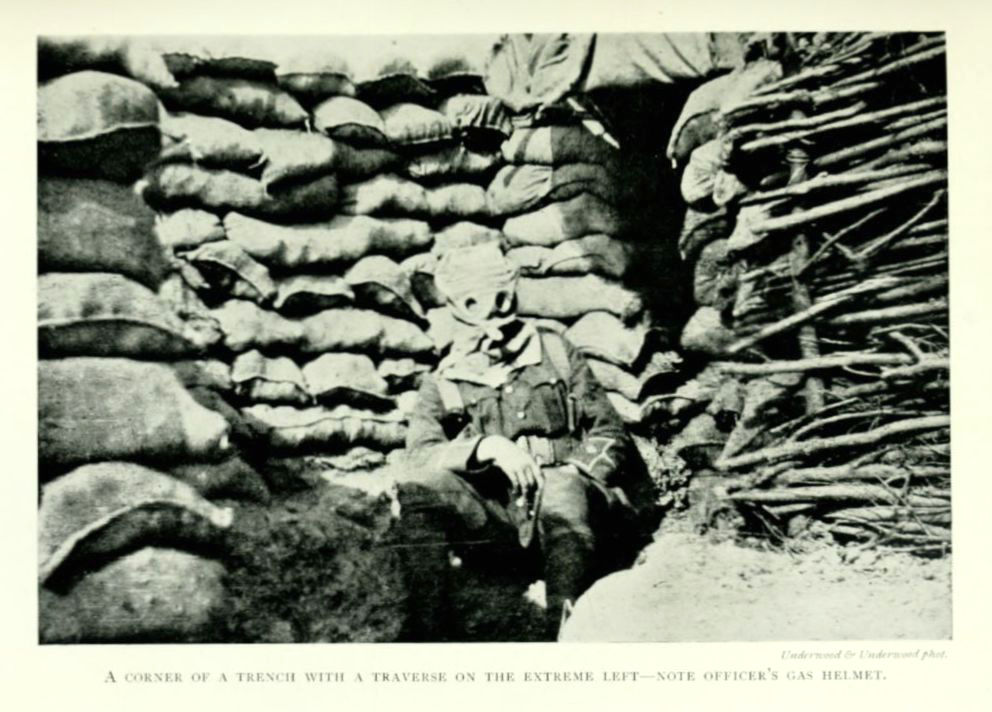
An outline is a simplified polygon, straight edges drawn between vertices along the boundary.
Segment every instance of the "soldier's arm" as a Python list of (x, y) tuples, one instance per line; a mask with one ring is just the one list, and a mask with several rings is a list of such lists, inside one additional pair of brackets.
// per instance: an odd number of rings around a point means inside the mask
[(442, 400), (436, 383), (432, 375), (424, 378), (418, 393), (417, 403), (409, 420), (406, 442), (409, 457), (412, 463), (418, 465), (430, 465), (452, 470), (458, 473), (472, 472), (480, 466), (475, 460), (475, 455), (481, 436), (470, 422), (453, 438), (449, 438), (442, 423), (445, 414)]
[(613, 484), (614, 477), (623, 470), (625, 457), (629, 444), (629, 436), (621, 419), (607, 398), (604, 390), (595, 377), (582, 354), (570, 344), (566, 344), (570, 366), (569, 391), (574, 404), (576, 419), (578, 442), (569, 454), (567, 461), (589, 476), (608, 484)]

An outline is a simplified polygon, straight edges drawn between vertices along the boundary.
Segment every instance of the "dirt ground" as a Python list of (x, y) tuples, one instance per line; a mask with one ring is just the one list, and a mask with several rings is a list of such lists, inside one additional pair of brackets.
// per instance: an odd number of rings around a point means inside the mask
[(952, 632), (951, 597), (951, 557), (927, 558), (891, 551), (847, 547), (820, 541), (803, 542), (787, 552), (760, 545), (746, 546), (685, 531), (661, 531), (635, 567), (600, 580), (577, 601), (573, 614), (562, 632), (562, 641), (704, 641), (948, 639)]

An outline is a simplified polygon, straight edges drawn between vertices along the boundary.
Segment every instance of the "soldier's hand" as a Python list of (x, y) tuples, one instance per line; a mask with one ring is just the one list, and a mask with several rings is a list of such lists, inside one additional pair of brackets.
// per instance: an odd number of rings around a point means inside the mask
[(492, 464), (501, 470), (509, 479), (513, 488), (521, 493), (525, 493), (536, 487), (543, 476), (541, 469), (529, 454), (506, 437), (496, 435), (483, 438), (477, 447), (476, 458), (479, 462)]

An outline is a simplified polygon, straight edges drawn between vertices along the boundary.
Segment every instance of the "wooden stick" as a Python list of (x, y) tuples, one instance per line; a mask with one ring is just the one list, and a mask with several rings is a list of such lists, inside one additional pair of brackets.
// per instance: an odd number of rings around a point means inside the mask
[(832, 354), (810, 359), (770, 361), (765, 363), (755, 364), (732, 362), (712, 362), (714, 367), (728, 374), (753, 376), (832, 369), (850, 366), (875, 365), (910, 365), (913, 361), (908, 355), (897, 353), (857, 353), (853, 354)]
[(947, 117), (941, 117), (916, 126), (882, 136), (863, 143), (821, 156), (814, 160), (814, 167), (819, 168), (826, 168), (864, 155), (891, 146), (903, 144), (912, 139), (923, 137), (941, 129), (945, 129), (947, 125)]
[(917, 363), (907, 366), (897, 368), (883, 369), (880, 377), (887, 381), (912, 378), (926, 373), (933, 370), (950, 370), (950, 359), (946, 358), (930, 358), (922, 359)]
[(915, 101), (873, 112), (865, 113), (833, 122), (798, 131), (790, 132), (753, 140), (741, 145), (739, 150), (745, 153), (757, 151), (771, 147), (782, 145), (832, 131), (854, 128), (884, 121), (893, 117), (898, 117), (908, 113), (918, 114), (934, 107), (941, 106), (946, 106), (946, 97), (942, 96)]
[(805, 196), (815, 191), (857, 185), (883, 179), (895, 178), (931, 169), (928, 164), (917, 164), (907, 166), (898, 166), (881, 170), (872, 170), (838, 174), (834, 175), (824, 173), (802, 183), (792, 184), (775, 190), (753, 193), (740, 201), (741, 206), (788, 197)]
[(828, 467), (813, 467), (792, 469), (777, 475), (773, 480), (776, 485), (795, 485), (856, 480), (879, 480), (886, 481), (946, 476), (950, 474), (949, 468), (927, 466), (909, 467), (879, 464), (853, 466), (847, 465)]
[(934, 139), (923, 139), (859, 164), (858, 169), (878, 169), (889, 165), (907, 161), (913, 161), (924, 159), (929, 156), (943, 156), (946, 160), (948, 142)]
[(946, 503), (938, 499), (909, 495), (904, 495), (883, 485), (861, 484), (833, 484), (820, 486), (802, 486), (765, 490), (755, 489), (739, 491), (725, 495), (730, 500), (757, 503), (821, 502), (826, 501), (852, 501), (875, 502), (892, 505), (904, 503), (913, 506), (944, 506)]
[(730, 124), (738, 115), (758, 110), (767, 110), (799, 105), (808, 105), (814, 107), (833, 102), (853, 98), (875, 91), (884, 85), (879, 82), (868, 82), (861, 84), (853, 85), (839, 89), (831, 88), (813, 91), (799, 90), (752, 97), (726, 109), (723, 112), (724, 121)]
[(793, 129), (811, 128), (833, 121), (856, 115), (867, 109), (867, 104), (861, 100), (849, 106), (826, 113), (800, 118), (791, 118), (776, 122), (746, 124), (736, 127), (725, 135), (726, 140), (736, 144), (745, 136), (757, 133), (768, 133)]
[(876, 506), (844, 508), (823, 514), (824, 519), (833, 520), (849, 520), (853, 522), (883, 522), (904, 521), (911, 517), (934, 520), (938, 523), (949, 523), (950, 507), (903, 507), (896, 505), (876, 505)]
[(947, 192), (943, 190), (937, 190), (927, 204), (905, 222), (890, 232), (871, 241), (859, 251), (859, 257), (867, 259), (904, 234), (922, 219), (943, 197)]
[(799, 441), (804, 435), (829, 425), (854, 420), (861, 420), (867, 418), (876, 418), (880, 416), (919, 416), (925, 414), (920, 412), (898, 411), (889, 408), (847, 412), (820, 419), (807, 424), (790, 434), (786, 441), (791, 442)]
[(947, 112), (945, 108), (931, 111), (920, 114), (916, 114), (912, 116), (900, 117), (886, 123), (885, 128), (888, 131), (896, 131), (911, 127), (942, 116), (946, 116)]
[(770, 218), (753, 226), (754, 233), (767, 233), (788, 230), (848, 211), (864, 208), (916, 189), (940, 183), (946, 183), (948, 173), (943, 170), (935, 170), (906, 180), (901, 185), (878, 189), (867, 193), (824, 204), (808, 211)]
[(880, 67), (874, 68), (861, 73), (850, 76), (835, 83), (834, 87), (841, 87), (866, 81), (879, 79), (890, 74), (927, 61), (943, 56), (945, 52), (945, 47), (941, 45), (934, 48), (903, 57)]
[(846, 448), (870, 446), (895, 436), (913, 434), (950, 427), (950, 415), (942, 415), (910, 419), (894, 422), (869, 431), (828, 438), (819, 438), (776, 446), (716, 461), (715, 465), (718, 470), (728, 470), (800, 456), (808, 456), (815, 453)]
[[(892, 280), (888, 278), (883, 278), (876, 280), (869, 280), (842, 292), (838, 292), (822, 299), (804, 309), (774, 323), (767, 325), (754, 334), (736, 341), (724, 351), (728, 354), (735, 354), (769, 337), (786, 331), (808, 322), (817, 316), (838, 306), (855, 297), (879, 290), (888, 289), (894, 286)], [(815, 354), (803, 358), (816, 358)]]
[(924, 303), (868, 310), (841, 315), (830, 319), (829, 324), (837, 326), (845, 326), (855, 324), (876, 323), (946, 312), (948, 308), (948, 300), (944, 298), (937, 298)]
[(810, 268), (825, 254), (829, 251), (831, 247), (849, 234), (859, 229), (876, 217), (885, 212), (885, 208), (880, 208), (868, 213), (858, 220), (828, 237), (809, 260), (801, 267), (800, 274), (804, 273)]

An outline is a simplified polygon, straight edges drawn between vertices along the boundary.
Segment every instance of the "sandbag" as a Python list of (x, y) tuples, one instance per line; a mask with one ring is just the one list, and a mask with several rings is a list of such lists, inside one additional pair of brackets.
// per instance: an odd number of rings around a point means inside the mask
[(177, 642), (205, 642), (217, 638), (214, 626), (225, 609), (226, 595), (223, 582), (226, 572), (220, 562), (177, 550), (147, 547), (114, 562), (82, 579), (65, 596), (43, 589), (40, 595), (40, 639), (42, 643)]
[(38, 278), (38, 326), (39, 352), (42, 358), (73, 356), (117, 356), (166, 360), (198, 354), (219, 340), (219, 333), (212, 329), (201, 329), (198, 324), (184, 322), (151, 290), (120, 275), (105, 273), (49, 273)]
[(471, 149), (461, 142), (421, 153), (410, 158), (400, 170), (404, 175), (420, 182), (457, 180), (475, 183), (487, 183), (492, 174), (503, 162), (500, 152), (485, 152)]
[(344, 275), (344, 279), (353, 291), (358, 305), (372, 308), (377, 311), (420, 322), (424, 319), (423, 309), (414, 297), (409, 276), (398, 264), (389, 258), (381, 255), (370, 255), (356, 262)]
[(497, 98), (483, 94), (460, 94), (444, 99), (438, 110), (456, 130), (463, 131), (482, 130), (496, 132), (506, 138), (512, 133), (513, 127), (510, 112)]
[(697, 147), (715, 138), (720, 132), (720, 110), (728, 108), (748, 97), (761, 86), (781, 78), (783, 69), (777, 61), (759, 59), (716, 79), (712, 79), (695, 89), (689, 96), (672, 130), (666, 151), (667, 157), (678, 165), (684, 164)]
[(265, 163), (261, 176), (262, 185), (269, 189), (282, 182), (316, 177), (333, 172), (337, 158), (337, 147), (334, 141), (318, 133), (312, 133), (300, 130), (259, 128), (253, 132), (263, 151)]
[(200, 359), (196, 360), (183, 360), (170, 362), (169, 365), (186, 388), (201, 387), (208, 388), (218, 392), (225, 393), (233, 392), (234, 385), (231, 379), (231, 365), (217, 359)]
[(281, 60), (276, 68), (276, 75), (279, 86), (292, 94), (308, 107), (335, 97), (353, 97), (357, 91), (351, 77), (351, 71), (344, 60), (325, 51), (318, 53), (311, 51), (300, 51), (299, 56), (287, 57)]
[(604, 140), (596, 136), (581, 125), (553, 125), (531, 128), (517, 128), (502, 146), (502, 154), (507, 162), (513, 164), (536, 164), (556, 166), (572, 163), (591, 163), (608, 164), (618, 160), (618, 151)]
[(482, 225), (468, 221), (459, 221), (444, 228), (435, 235), (432, 253), (439, 257), (451, 250), (492, 242), (502, 242), (503, 234), (498, 230)]
[(158, 288), (168, 271), (168, 263), (154, 229), (154, 215), (133, 192), (123, 186), (108, 181), (40, 178), (38, 182), (38, 266), (40, 271), (77, 272), (114, 272), (122, 274), (153, 289)]
[(159, 129), (158, 99), (150, 89), (137, 81), (116, 75), (93, 71), (82, 71), (54, 79), (40, 86), (38, 91), (37, 126), (39, 173), (102, 178), (123, 183), (133, 182), (157, 155), (161, 144)]
[(280, 127), (303, 126), (308, 118), (308, 114), (292, 96), (272, 85), (248, 79), (207, 76), (195, 76), (182, 79), (177, 88), (159, 92), (163, 102), (170, 110), (178, 110), (228, 119), (248, 128), (265, 126)]
[(242, 38), (232, 36), (224, 38), (213, 38), (208, 48), (205, 43), (191, 38), (191, 41), (179, 43), (172, 41), (163, 56), (168, 67), (175, 77), (180, 79), (194, 76), (227, 77), (250, 79), (265, 83), (273, 82), (276, 65), (273, 61), (259, 57), (257, 50)]
[(737, 292), (738, 278), (745, 266), (728, 253), (727, 240), (721, 239), (712, 242), (701, 250), (694, 271), (694, 301), (701, 306), (709, 306), (721, 309), (731, 305)]
[(556, 166), (530, 164), (504, 166), (489, 184), (486, 195), (490, 211), (493, 215), (512, 216), (532, 210), (553, 202), (568, 200), (587, 192), (607, 202), (613, 201), (616, 190), (606, 169), (601, 165), (585, 163), (575, 163)]
[(221, 240), (225, 238), (224, 228), (219, 217), (215, 214), (203, 210), (188, 208), (157, 217), (153, 232), (163, 246), (174, 249), (193, 248), (205, 243)]
[(336, 275), (300, 275), (290, 276), (280, 280), (273, 305), (276, 310), (288, 316), (306, 316), (326, 309), (350, 306), (355, 303), (355, 294), (344, 278)]
[(277, 288), (266, 267), (256, 261), (235, 242), (226, 240), (206, 243), (191, 251), (182, 254), (182, 258), (194, 266), (205, 280), (213, 293), (228, 298), (246, 299), (261, 304), (266, 304), (274, 299)]
[(285, 406), (256, 405), (246, 409), (256, 421), (262, 423), (264, 430), (259, 434), (272, 449), (304, 450), (343, 449), (358, 445), (363, 445), (380, 450), (403, 447), (406, 429), (402, 414), (395, 410), (385, 413), (356, 409), (346, 405), (339, 405), (332, 408), (316, 407), (301, 409)]
[(342, 351), (387, 355), (412, 356), (431, 353), (432, 342), (419, 327), (408, 321), (379, 314), (372, 311), (356, 309), (331, 309), (303, 319), (304, 337), (300, 346), (303, 353), (314, 354)]
[(468, 219), (489, 217), (489, 210), (485, 190), (481, 186), (464, 183), (458, 183), (431, 188), (426, 193), (427, 208), (430, 216), (436, 218), (464, 220)]
[(419, 78), (417, 67), (405, 57), (399, 56), (394, 52), (381, 54), (374, 59), (379, 66), (363, 74), (367, 78), (357, 84), (359, 98), (377, 109), (394, 106), (401, 102), (409, 102), (410, 106), (431, 105), (436, 103), (435, 91)]
[(385, 123), (378, 113), (368, 105), (354, 98), (343, 96), (336, 96), (325, 101), (315, 108), (313, 114), (314, 127), (333, 139), (360, 146), (386, 147), (390, 141), (386, 135)]
[(383, 174), (363, 182), (344, 186), (341, 191), (340, 212), (349, 215), (406, 216), (425, 215), (430, 212), (426, 189), (412, 181), (388, 174)]
[(677, 373), (681, 360), (674, 352), (653, 354), (652, 358), (640, 372), (631, 372), (629, 365), (624, 367), (597, 359), (589, 358), (588, 363), (595, 377), (606, 390), (616, 392), (631, 401), (640, 402), (647, 395), (654, 391), (660, 384), (671, 381), (673, 374)]
[(653, 331), (641, 323), (626, 326), (615, 316), (606, 312), (592, 312), (582, 317), (568, 328), (565, 333), (566, 339), (586, 355), (623, 367), (629, 368), (641, 359), (645, 351), (651, 347)]
[(564, 241), (592, 234), (617, 235), (621, 230), (621, 218), (615, 209), (592, 195), (585, 193), (567, 201), (553, 203), (533, 212), (510, 218), (503, 224), (503, 232), (511, 246), (528, 245), (552, 246)]
[(264, 351), (283, 350), (298, 346), (304, 338), (304, 328), (301, 322), (287, 319), (274, 312), (269, 311), (250, 301), (233, 299), (210, 311), (211, 316), (220, 324), (224, 337), (224, 345), (233, 352), (239, 353), (254, 349), (259, 349)]
[(198, 405), (186, 391), (174, 373), (166, 365), (112, 358), (70, 358), (39, 361), (39, 457), (41, 462), (57, 466), (112, 460), (158, 461), (205, 460), (220, 457), (229, 451), (227, 422), (219, 415)]
[(308, 405), (311, 401), (308, 384), (303, 372), (297, 364), (288, 357), (266, 357), (256, 349), (241, 354), (233, 362), (231, 375), (236, 394), (241, 398), (252, 403), (264, 402), (277, 404)]
[(696, 351), (712, 356), (721, 356), (724, 351), (735, 339), (733, 332), (724, 325), (720, 312), (713, 307), (703, 306), (694, 313), (683, 329), (680, 339), (681, 346), (687, 351)]
[(594, 311), (605, 311), (615, 315), (624, 321), (630, 321), (642, 312), (643, 302), (638, 294), (625, 288), (618, 283), (604, 279), (596, 275), (586, 275), (579, 277), (520, 278), (517, 290), (518, 311), (521, 315), (560, 319), (576, 318)]
[(159, 161), (186, 161), (201, 164), (208, 167), (227, 168), (244, 171), (261, 165), (264, 154), (262, 144), (254, 133), (230, 121), (219, 118), (180, 113), (163, 116), (161, 127), (164, 145)]
[(450, 140), (453, 136), (453, 127), (446, 117), (439, 112), (413, 103), (405, 102), (392, 105), (379, 112), (384, 122), (386, 136), (390, 142), (399, 146), (409, 146)]
[(361, 408), (369, 408), (380, 411), (393, 409), (394, 401), (387, 395), (388, 386), (385, 380), (377, 373), (375, 365), (369, 357), (361, 354), (337, 353), (327, 353), (304, 365), (303, 373), (312, 395), (321, 405), (330, 406), (342, 403)]
[(640, 398), (642, 385), (637, 376), (622, 368), (604, 361), (589, 359), (588, 364), (595, 378), (605, 390), (617, 392), (630, 401), (636, 401)]
[(733, 218), (726, 209), (722, 208), (712, 213), (707, 213), (688, 208), (685, 215), (678, 243), (679, 252), (685, 262), (691, 263), (696, 260), (701, 249), (712, 241), (728, 237), (734, 228), (735, 223)]
[(228, 237), (238, 243), (252, 256), (270, 266), (290, 270), (355, 261), (370, 253), (401, 256), (424, 249), (430, 245), (432, 237), (429, 225), (425, 222), (408, 219), (378, 219), (365, 216), (341, 216), (324, 223), (289, 226), (275, 225), (230, 212), (223, 220)]
[(701, 145), (693, 151), (681, 178), (680, 189), (683, 198), (687, 204), (698, 210), (704, 210), (713, 205), (713, 195), (716, 176), (723, 164), (723, 142), (718, 139), (713, 139)]
[(394, 359), (390, 358), (384, 358), (378, 363), (376, 370), (380, 378), (384, 379), (388, 387), (388, 392), (393, 393), (404, 391), (415, 391), (420, 387), (420, 383), (424, 374), (429, 373), (431, 369), (430, 365), (407, 358)]
[(238, 456), (233, 456), (220, 462), (190, 463), (169, 467), (169, 475), (185, 483), (207, 498), (241, 500), (265, 504), (271, 502), (271, 494), (265, 481), (255, 468)]
[(320, 458), (321, 465), (333, 471), (337, 471), (346, 473), (372, 470), (380, 468), (386, 464), (387, 458), (385, 453), (362, 446), (356, 446), (341, 454), (325, 455)]
[(270, 218), (299, 220), (314, 219), (325, 219), (335, 214), (338, 200), (338, 185), (336, 175), (326, 175), (310, 182), (295, 184), (270, 195), (259, 180), (229, 171), (208, 169), (186, 164), (165, 164), (151, 171), (142, 187), (142, 195), (151, 206), (166, 212), (186, 207), (200, 208), (221, 213), (236, 211)]
[(642, 408), (639, 404), (627, 398), (620, 393), (611, 391), (606, 391), (606, 397), (625, 425), (637, 425), (642, 422), (644, 415)]
[(569, 274), (595, 274), (619, 279), (627, 273), (632, 257), (632, 249), (630, 245), (605, 235), (588, 235), (578, 239), (565, 241), (552, 248), (536, 246), (525, 246), (512, 249), (506, 253), (507, 258), (516, 263), (522, 274), (534, 276)]
[(488, 52), (488, 38), (481, 38), (463, 34), (462, 39), (473, 44), (472, 47), (453, 49), (446, 43), (443, 51), (429, 62), (426, 70), (427, 82), (440, 97), (451, 97), (459, 95), (485, 95), (484, 72), (485, 58), (482, 54)]
[(96, 567), (117, 557), (146, 546), (168, 546), (179, 549), (209, 550), (219, 544), (222, 530), (231, 525), (234, 511), (213, 505), (188, 485), (160, 472), (132, 463), (109, 462), (81, 467), (43, 486), (39, 509), (39, 582)]
[(176, 83), (153, 40), (142, 37), (88, 36), (38, 36), (38, 80), (43, 81), (78, 70), (99, 68), (122, 72), (126, 75), (154, 89), (173, 87)]

